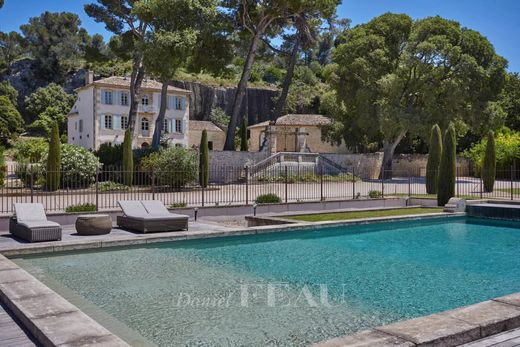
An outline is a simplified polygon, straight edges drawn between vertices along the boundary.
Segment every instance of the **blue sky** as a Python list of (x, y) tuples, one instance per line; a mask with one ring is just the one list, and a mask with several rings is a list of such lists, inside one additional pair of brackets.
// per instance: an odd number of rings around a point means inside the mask
[[(499, 54), (508, 59), (511, 71), (520, 72), (520, 46), (517, 39), (520, 35), (520, 0), (372, 0), (343, 0), (343, 4), (338, 9), (339, 16), (351, 18), (354, 25), (365, 22), (378, 15), (388, 12), (405, 13), (415, 18), (421, 18), (429, 16), (438, 15), (459, 21), (463, 25), (477, 30), (490, 39)], [(102, 25), (94, 22), (83, 12), (83, 5), (94, 0), (5, 0), (4, 8), (0, 10), (0, 30), (5, 31), (18, 30), (19, 26), (27, 22), (30, 17), (36, 16), (46, 10), (51, 11), (68, 11), (76, 13), (80, 16), (84, 27), (91, 33), (100, 33), (109, 38)]]

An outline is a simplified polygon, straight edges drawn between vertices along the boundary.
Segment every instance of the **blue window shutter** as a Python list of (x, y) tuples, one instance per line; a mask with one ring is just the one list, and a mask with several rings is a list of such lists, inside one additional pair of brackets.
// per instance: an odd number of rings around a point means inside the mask
[(174, 131), (173, 126), (173, 121), (172, 119), (168, 119), (168, 131), (170, 134), (174, 132), (173, 129)]
[(182, 110), (186, 110), (186, 97), (182, 97), (182, 103), (181, 101), (182, 109)]
[(113, 129), (116, 130), (120, 130), (122, 128), (121, 125), (121, 115), (113, 115)]
[(101, 129), (105, 129), (105, 119), (106, 117), (103, 113), (100, 117), (100, 123), (101, 121), (100, 127)]

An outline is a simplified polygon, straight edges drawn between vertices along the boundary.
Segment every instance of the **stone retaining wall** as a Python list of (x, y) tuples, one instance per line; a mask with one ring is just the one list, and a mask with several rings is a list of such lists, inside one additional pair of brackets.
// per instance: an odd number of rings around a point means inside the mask
[[(392, 165), (393, 165), (393, 169), (397, 172), (410, 172), (414, 176), (424, 176), (425, 173), (428, 155), (422, 154), (399, 154), (394, 157)], [(459, 156), (457, 159), (457, 168), (459, 176), (470, 176), (472, 169), (472, 164), (470, 160)]]

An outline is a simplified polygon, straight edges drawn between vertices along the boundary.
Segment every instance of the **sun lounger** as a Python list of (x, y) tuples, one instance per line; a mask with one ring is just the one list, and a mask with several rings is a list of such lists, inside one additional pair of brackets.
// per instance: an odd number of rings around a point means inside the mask
[(61, 240), (62, 236), (62, 227), (57, 223), (47, 220), (43, 205), (39, 203), (14, 203), (15, 215), (10, 220), (9, 230), (12, 235), (26, 240), (30, 242), (49, 241)]
[(116, 217), (118, 226), (127, 229), (136, 230), (144, 233), (149, 232), (162, 232), (184, 230), (188, 230), (188, 222), (189, 216), (171, 213), (168, 210), (161, 202), (156, 200), (140, 201), (117, 201), (123, 211), (124, 215)]

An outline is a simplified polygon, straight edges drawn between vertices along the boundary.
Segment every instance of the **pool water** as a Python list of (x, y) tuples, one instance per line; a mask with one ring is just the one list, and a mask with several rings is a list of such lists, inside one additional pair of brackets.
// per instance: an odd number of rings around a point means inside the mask
[(312, 230), (154, 244), (145, 246), (25, 257), (14, 260), (46, 283), (58, 283), (132, 329), (154, 344), (161, 346), (300, 346), (369, 328), (457, 307), (520, 291), (520, 224), (456, 217), (355, 225)]

